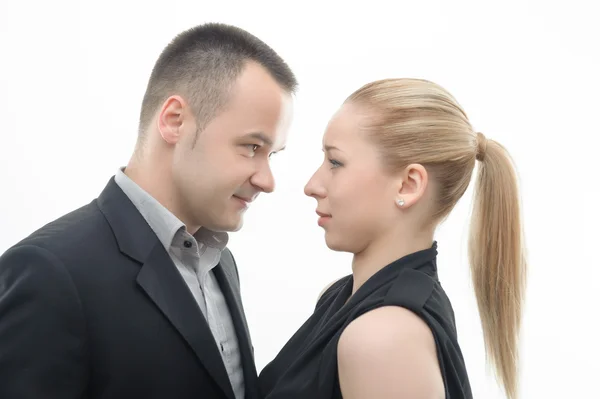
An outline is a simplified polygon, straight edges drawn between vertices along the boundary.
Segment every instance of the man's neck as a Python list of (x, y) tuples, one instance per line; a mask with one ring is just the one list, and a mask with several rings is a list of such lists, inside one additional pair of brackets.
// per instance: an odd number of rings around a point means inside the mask
[(192, 235), (199, 230), (201, 226), (192, 226), (186, 219), (180, 211), (174, 194), (174, 190), (171, 185), (170, 180), (166, 175), (169, 171), (164, 169), (160, 170), (153, 167), (152, 163), (146, 162), (137, 158), (132, 158), (123, 172), (135, 183), (167, 209), (180, 220), (184, 223), (188, 232)]

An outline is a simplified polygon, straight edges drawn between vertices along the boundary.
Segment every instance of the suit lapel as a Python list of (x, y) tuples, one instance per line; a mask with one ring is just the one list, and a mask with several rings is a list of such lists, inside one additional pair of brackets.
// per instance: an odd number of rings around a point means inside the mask
[(226, 299), (236, 333), (241, 356), (245, 386), (246, 395), (246, 399), (251, 399), (258, 398), (257, 385), (257, 373), (249, 331), (244, 314), (240, 293), (238, 287), (237, 280), (228, 272), (233, 269), (227, 265), (228, 259), (224, 256), (219, 264), (214, 269), (214, 273), (217, 280)]
[(206, 369), (228, 397), (233, 399), (234, 395), (227, 372), (210, 328), (205, 318), (178, 272), (163, 247), (158, 243), (139, 273), (137, 279), (138, 284), (143, 288), (150, 298), (170, 321), (187, 342)]
[(221, 388), (228, 399), (235, 399), (229, 378), (209, 325), (184, 281), (164, 248), (141, 215), (112, 178), (98, 200), (98, 205), (110, 224), (122, 252), (142, 264), (137, 277), (137, 283), (183, 337), (204, 367)]

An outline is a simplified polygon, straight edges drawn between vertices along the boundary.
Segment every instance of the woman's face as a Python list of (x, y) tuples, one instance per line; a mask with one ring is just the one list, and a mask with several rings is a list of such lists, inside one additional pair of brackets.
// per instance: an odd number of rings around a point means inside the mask
[(305, 194), (317, 200), (317, 212), (321, 216), (318, 223), (325, 231), (325, 237), (328, 247), (334, 250), (356, 253), (361, 252), (380, 236), (386, 233), (398, 223), (398, 208), (395, 202), (398, 198), (398, 180), (384, 170), (376, 146), (369, 141), (364, 130), (364, 124), (368, 115), (355, 105), (345, 103), (330, 121), (323, 138), (324, 161), (305, 186)]

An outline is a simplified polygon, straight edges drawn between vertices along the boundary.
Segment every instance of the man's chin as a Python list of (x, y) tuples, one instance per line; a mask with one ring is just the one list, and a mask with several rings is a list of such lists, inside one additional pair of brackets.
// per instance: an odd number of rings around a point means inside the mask
[(240, 218), (237, 224), (232, 227), (229, 231), (232, 232), (236, 232), (240, 230), (243, 226), (243, 218)]

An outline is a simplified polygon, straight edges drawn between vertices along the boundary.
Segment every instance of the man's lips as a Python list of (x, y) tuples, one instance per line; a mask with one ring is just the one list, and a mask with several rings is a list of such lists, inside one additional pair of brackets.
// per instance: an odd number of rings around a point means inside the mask
[(235, 197), (247, 203), (251, 203), (254, 199), (255, 198), (249, 197), (244, 197), (236, 195), (232, 195)]

